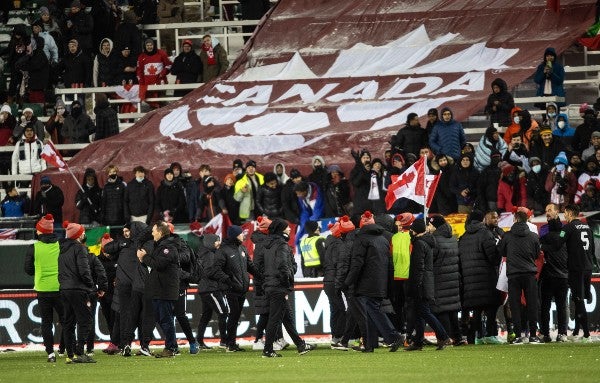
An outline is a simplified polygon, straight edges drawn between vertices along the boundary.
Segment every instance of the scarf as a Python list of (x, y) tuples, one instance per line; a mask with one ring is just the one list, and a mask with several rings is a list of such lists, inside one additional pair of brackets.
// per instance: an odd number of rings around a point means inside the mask
[(208, 65), (217, 65), (217, 61), (215, 57), (213, 47), (212, 45), (208, 47), (207, 46), (203, 44), (202, 46), (202, 50), (206, 52), (208, 59), (207, 61)]
[(370, 184), (370, 188), (368, 196), (368, 200), (379, 200), (380, 198), (379, 187), (378, 185), (377, 174), (374, 172), (371, 173)]
[[(565, 196), (558, 193), (558, 190), (559, 186), (558, 182), (555, 182), (553, 188), (552, 187), (550, 198), (550, 202), (551, 202), (558, 205), (563, 204), (565, 201)], [(566, 169), (562, 171), (557, 173), (560, 173), (562, 177), (564, 177), (566, 173)]]

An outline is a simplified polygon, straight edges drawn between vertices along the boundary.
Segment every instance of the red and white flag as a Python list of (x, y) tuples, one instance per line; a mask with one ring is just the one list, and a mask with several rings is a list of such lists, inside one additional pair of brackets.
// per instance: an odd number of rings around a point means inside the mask
[(198, 235), (207, 234), (216, 234), (222, 239), (226, 238), (227, 228), (232, 225), (231, 221), (228, 215), (224, 215), (220, 213), (214, 217), (208, 222), (199, 230), (195, 233)]
[(51, 142), (47, 142), (43, 147), (42, 151), (41, 156), (47, 163), (52, 165), (60, 169), (67, 169), (67, 164)]
[(425, 174), (427, 166), (425, 162), (425, 157), (420, 157), (419, 160), (409, 167), (405, 172), (398, 176), (393, 175), (391, 178), (392, 182), (389, 186), (385, 200), (388, 211), (393, 205), (395, 201), (401, 198), (407, 198), (427, 207), (431, 205), (432, 200), (439, 181), (440, 175)]

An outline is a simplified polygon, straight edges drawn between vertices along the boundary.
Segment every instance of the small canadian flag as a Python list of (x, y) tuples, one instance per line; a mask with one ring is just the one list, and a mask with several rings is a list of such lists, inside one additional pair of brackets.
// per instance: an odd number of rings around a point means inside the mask
[(50, 141), (44, 145), (42, 150), (41, 157), (49, 164), (60, 169), (64, 169), (68, 166), (60, 154), (53, 145)]

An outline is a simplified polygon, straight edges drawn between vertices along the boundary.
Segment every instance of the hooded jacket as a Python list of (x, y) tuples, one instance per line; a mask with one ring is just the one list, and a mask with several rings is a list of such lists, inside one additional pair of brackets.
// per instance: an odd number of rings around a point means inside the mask
[(407, 296), (419, 300), (435, 303), (434, 275), (433, 264), (433, 249), (435, 246), (435, 239), (431, 234), (425, 233), (424, 235), (413, 238), (410, 265)]
[[(430, 146), (435, 154), (445, 154), (456, 160), (459, 158), (462, 148), (466, 142), (466, 137), (462, 125), (454, 119), (453, 115), (450, 121), (446, 122), (441, 118), (434, 126), (429, 141)], [(442, 116), (444, 112), (448, 111), (452, 112), (449, 108), (445, 107), (441, 112)]]
[(208, 272), (209, 278), (220, 282), (223, 287), (227, 286), (226, 292), (243, 295), (248, 292), (249, 286), (249, 272), (254, 275), (256, 271), (245, 246), (236, 238), (226, 238), (222, 243), (219, 249), (215, 252), (214, 261)]
[[(468, 156), (471, 160), (469, 166), (466, 168), (463, 167), (460, 161), (457, 163), (451, 176), (449, 185), (452, 192), (455, 196), (458, 205), (466, 205), (468, 206), (473, 204), (477, 196), (477, 183), (479, 175), (473, 164), (473, 160), (471, 156), (466, 154), (460, 156), (460, 159)], [(466, 197), (462, 197), (461, 192), (466, 189), (469, 189), (469, 193)]]
[(156, 192), (156, 208), (161, 214), (168, 210), (171, 217), (173, 217), (173, 223), (185, 222), (187, 217), (185, 195), (184, 190), (181, 184), (173, 179), (171, 182), (163, 178)]
[(90, 268), (87, 249), (84, 245), (77, 241), (70, 239), (64, 239), (60, 241), (60, 254), (58, 260), (58, 278), (61, 290), (82, 290), (90, 293), (95, 288)]
[(101, 202), (101, 223), (104, 225), (119, 226), (125, 224), (124, 207), (124, 201), (126, 184), (124, 183), (122, 178), (118, 176), (114, 182), (107, 181), (102, 189)]
[(198, 257), (198, 261), (201, 265), (202, 270), (198, 284), (198, 289), (199, 293), (210, 293), (223, 290), (219, 286), (219, 282), (210, 278), (207, 272), (214, 263), (214, 256), (216, 251), (215, 242), (221, 239), (215, 234), (204, 234), (201, 238), (197, 251)]
[(526, 222), (515, 222), (509, 231), (504, 236), (498, 244), (498, 251), (501, 257), (506, 257), (507, 267), (507, 277), (510, 278), (525, 274), (530, 274), (534, 275), (538, 272), (535, 262), (539, 255), (540, 249), (540, 245), (538, 236), (531, 232)]
[(433, 249), (433, 263), (435, 295), (435, 304), (431, 307), (434, 313), (457, 311), (461, 309), (460, 294), (460, 277), (459, 254), (458, 239), (452, 235), (452, 227), (447, 223), (437, 228), (433, 233), (435, 241), (435, 245)]
[[(317, 155), (312, 157), (311, 161), (311, 165), (313, 170), (308, 176), (308, 181), (317, 184), (317, 185), (321, 191), (327, 190), (325, 189), (329, 179), (329, 176), (325, 162), (322, 156)], [(321, 162), (321, 167), (315, 167), (315, 161), (317, 160)]]
[(491, 87), (497, 85), (500, 89), (499, 93), (492, 92), (488, 97), (485, 109), (485, 113), (489, 115), (491, 123), (498, 123), (499, 126), (506, 127), (512, 123), (512, 113), (511, 111), (514, 107), (514, 100), (512, 95), (508, 91), (508, 87), (505, 81), (501, 78), (497, 78), (491, 82)]
[[(565, 91), (563, 86), (565, 75), (564, 67), (557, 60), (557, 55), (554, 48), (550, 47), (546, 49), (542, 58), (542, 62), (537, 67), (534, 77), (534, 81), (538, 86), (536, 96), (544, 96), (544, 91), (545, 83), (548, 78), (551, 82), (551, 88), (552, 92), (551, 95), (563, 97), (565, 96)], [(546, 65), (546, 55), (554, 55), (554, 59), (551, 71), (547, 76), (544, 72)], [(558, 106), (563, 106), (566, 104), (560, 102)]]
[[(117, 84), (115, 78), (116, 58), (113, 41), (108, 38), (103, 38), (99, 45), (99, 50), (94, 59), (93, 64), (92, 79), (93, 77), (93, 86), (96, 87), (109, 86)], [(107, 56), (102, 51), (102, 45), (104, 42), (108, 42), (110, 47)]]
[[(280, 162), (279, 162), (274, 165), (273, 170), (273, 174), (274, 172), (277, 176), (278, 182), (281, 186), (285, 185), (289, 178), (289, 177), (286, 172), (286, 168), (284, 164)], [(277, 174), (277, 167), (279, 164), (282, 168), (282, 174), (280, 175)]]
[(283, 207), (281, 198), (282, 196), (282, 187), (278, 184), (274, 189), (270, 187), (263, 183), (258, 189), (256, 202), (259, 215), (267, 215), (271, 219), (283, 216)]
[(179, 277), (180, 273), (179, 258), (175, 238), (171, 236), (167, 236), (159, 239), (155, 244), (153, 251), (144, 256), (142, 263), (150, 267), (151, 270), (147, 280), (145, 292), (154, 299), (173, 301), (177, 301), (179, 297)]
[(293, 253), (286, 239), (280, 234), (271, 234), (265, 239), (264, 246), (265, 250), (264, 255), (264, 288), (267, 293), (274, 292), (284, 292), (288, 293), (293, 291), (294, 283), (294, 276), (296, 268), (293, 262)]
[(120, 130), (118, 116), (116, 110), (111, 107), (107, 99), (97, 99), (97, 103), (94, 109), (94, 111), (96, 118), (96, 134), (94, 140), (95, 141), (119, 134)]
[(86, 88), (92, 85), (92, 77), (91, 64), (87, 54), (83, 53), (80, 44), (78, 48), (74, 53), (67, 51), (64, 56), (62, 61), (59, 65), (59, 67), (62, 71), (63, 81), (65, 85), (65, 88), (71, 88), (83, 83)]
[[(102, 189), (99, 187), (96, 173), (93, 169), (89, 168), (85, 171), (81, 185), (84, 191), (78, 189), (75, 200), (75, 204), (80, 213), (78, 222), (82, 224), (90, 224), (93, 222), (99, 222), (101, 214), (100, 207), (101, 209), (101, 203)], [(94, 185), (90, 187), (87, 184), (86, 180), (88, 176), (92, 176), (94, 179)]]
[(506, 152), (508, 148), (506, 143), (499, 135), (497, 141), (494, 141), (493, 136), (493, 129), (488, 128), (485, 134), (480, 138), (478, 146), (475, 148), (474, 165), (476, 169), (480, 172), (484, 169), (490, 164), (491, 160), (491, 154), (494, 152), (499, 152), (503, 157)]
[(137, 292), (143, 292), (148, 273), (146, 266), (140, 263), (137, 257), (137, 250), (143, 248), (148, 253), (152, 252), (153, 244), (150, 233), (150, 229), (146, 224), (139, 222), (132, 222), (130, 226), (130, 239), (121, 238), (120, 240), (115, 240), (110, 242), (105, 245), (105, 252), (117, 257), (117, 261), (116, 282), (117, 286), (121, 285), (133, 287)]

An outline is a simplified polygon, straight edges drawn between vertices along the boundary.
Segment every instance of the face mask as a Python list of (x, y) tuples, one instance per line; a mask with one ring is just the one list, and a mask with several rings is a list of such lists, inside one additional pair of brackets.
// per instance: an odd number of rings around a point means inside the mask
[(73, 109), (72, 107), (71, 113), (73, 117), (77, 117), (82, 114), (82, 109), (79, 107), (74, 107)]
[(91, 183), (86, 183), (86, 185), (88, 188), (92, 188), (95, 184), (93, 183), (89, 184)]
[(113, 181), (117, 179), (117, 175), (115, 174), (110, 175), (108, 176), (109, 180), (112, 180)]
[(556, 116), (556, 113), (548, 113), (548, 117), (553, 118)]
[(136, 181), (140, 183), (144, 180), (144, 177), (136, 177)]
[(517, 116), (513, 118), (513, 120), (515, 124), (519, 124), (520, 122), (520, 118)]
[(557, 124), (558, 128), (563, 129), (565, 126), (565, 122), (563, 121), (559, 121)]
[(537, 164), (539, 165), (534, 165), (532, 168), (533, 172), (537, 174), (538, 173), (541, 171), (541, 165)]
[(282, 234), (282, 235), (284, 239), (288, 240), (289, 238), (289, 234), (285, 233)]
[(41, 188), (43, 190), (47, 190), (52, 186), (50, 185), (42, 185)]
[(564, 171), (565, 169), (565, 165), (563, 164), (557, 164), (556, 166), (556, 170), (560, 172)]

